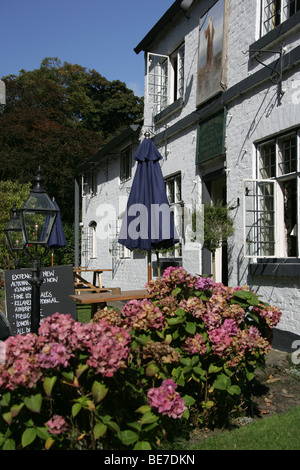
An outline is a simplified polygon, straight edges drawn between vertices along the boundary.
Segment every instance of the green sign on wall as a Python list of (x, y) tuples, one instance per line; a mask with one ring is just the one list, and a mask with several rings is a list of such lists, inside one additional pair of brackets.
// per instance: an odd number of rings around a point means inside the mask
[(202, 163), (207, 161), (217, 156), (221, 155), (225, 153), (225, 112), (223, 112), (198, 125), (197, 142), (196, 160), (196, 164)]

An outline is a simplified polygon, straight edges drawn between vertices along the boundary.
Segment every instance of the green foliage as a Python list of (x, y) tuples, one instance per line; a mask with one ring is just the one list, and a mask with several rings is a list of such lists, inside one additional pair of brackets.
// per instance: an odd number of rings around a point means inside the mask
[(6, 105), (0, 108), (0, 148), (1, 180), (16, 180), (22, 183), (30, 182), (40, 163), (45, 179), (45, 187), (50, 197), (54, 196), (62, 212), (62, 220), (72, 222), (74, 202), (73, 192), (74, 184), (74, 170), (94, 154), (106, 141), (143, 116), (143, 99), (135, 96), (132, 90), (128, 89), (124, 83), (117, 80), (110, 82), (94, 70), (88, 70), (78, 64), (62, 63), (56, 58), (45, 58), (42, 62), (40, 68), (32, 71), (21, 70), (18, 76), (12, 75), (3, 78), (6, 85)]
[[(222, 202), (218, 202), (214, 204), (208, 204), (204, 205), (204, 235), (203, 246), (209, 250), (214, 253), (216, 249), (222, 245), (226, 244), (228, 237), (234, 233), (234, 222), (230, 215), (230, 208), (228, 205), (224, 205)], [(196, 231), (196, 220), (197, 214), (195, 211), (192, 215), (192, 220), (193, 230)]]
[(17, 208), (21, 207), (21, 206), (26, 199), (29, 194), (31, 187), (30, 183), (25, 184), (21, 184), (15, 181), (0, 181), (0, 267), (3, 269), (13, 269), (14, 267), (13, 261), (10, 256), (8, 246), (6, 242), (4, 233), (3, 231), (11, 216), (11, 211), (15, 203)]

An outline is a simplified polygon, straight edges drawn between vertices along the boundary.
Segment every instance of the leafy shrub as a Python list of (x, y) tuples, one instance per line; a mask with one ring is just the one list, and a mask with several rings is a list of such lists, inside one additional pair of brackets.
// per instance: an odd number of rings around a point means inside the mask
[(75, 321), (68, 315), (55, 314), (42, 321), (38, 335), (30, 334), (8, 338), (5, 343), (6, 354), (5, 363), (0, 366), (0, 449), (34, 448), (87, 449), (150, 449), (159, 447), (163, 439), (171, 439), (182, 422), (193, 424), (206, 423), (214, 426), (227, 419), (246, 393), (256, 367), (264, 365), (265, 356), (270, 348), (269, 340), (272, 328), (278, 323), (281, 314), (279, 310), (260, 301), (256, 295), (245, 287), (230, 288), (213, 282), (208, 278), (191, 276), (183, 268), (168, 268), (161, 279), (148, 283), (147, 290), (154, 296), (150, 299), (128, 301), (122, 310), (106, 308), (98, 311), (91, 323), (83, 324)]

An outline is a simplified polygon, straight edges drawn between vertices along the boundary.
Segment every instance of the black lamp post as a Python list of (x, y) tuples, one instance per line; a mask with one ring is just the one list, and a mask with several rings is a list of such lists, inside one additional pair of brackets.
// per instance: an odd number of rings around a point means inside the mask
[(41, 170), (39, 166), (37, 175), (33, 180), (33, 186), (27, 199), (20, 209), (20, 216), (23, 234), (24, 243), (24, 247), (26, 251), (32, 259), (32, 269), (31, 267), (32, 276), (29, 281), (32, 287), (31, 310), (31, 332), (37, 333), (40, 322), (40, 287), (44, 280), (40, 275), (41, 258), (43, 251), (38, 249), (41, 247), (46, 251), (52, 228), (58, 211), (43, 187), (44, 178), (41, 174)]
[(19, 256), (23, 249), (24, 244), (23, 239), (23, 233), (22, 226), (18, 209), (16, 208), (16, 204), (14, 204), (11, 217), (4, 230), (4, 232), (8, 245), (11, 254), (14, 258), (15, 269), (20, 269), (20, 258)]

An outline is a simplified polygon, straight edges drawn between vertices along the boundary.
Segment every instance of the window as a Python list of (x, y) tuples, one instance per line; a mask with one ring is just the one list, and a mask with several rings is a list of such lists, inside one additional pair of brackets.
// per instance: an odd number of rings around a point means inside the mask
[(122, 218), (121, 218), (114, 220), (109, 223), (109, 251), (112, 257), (115, 258), (122, 259), (127, 258), (131, 258), (131, 254), (130, 250), (123, 245), (118, 242), (119, 237), (122, 223)]
[(95, 221), (93, 221), (89, 224), (88, 231), (88, 253), (89, 259), (92, 259), (97, 257), (97, 242), (96, 231), (97, 225)]
[(132, 153), (131, 146), (128, 147), (121, 151), (121, 157), (120, 166), (121, 164), (120, 171), (120, 179), (121, 183), (125, 182), (131, 178), (131, 173)]
[(154, 105), (154, 110), (155, 114), (159, 113), (169, 105), (178, 99), (183, 97), (184, 91), (184, 54), (185, 48), (183, 42), (179, 47), (174, 50), (170, 55), (162, 55), (151, 53), (147, 53), (147, 102)]
[[(174, 217), (175, 225), (180, 241), (183, 230), (183, 215), (182, 204), (181, 181), (181, 175), (180, 173), (173, 176), (169, 177), (165, 179), (167, 196)], [(181, 257), (182, 253), (181, 240), (175, 249), (174, 255)]]
[(269, 32), (277, 26), (300, 10), (300, 0), (262, 0), (262, 35), (263, 35)]
[(87, 195), (91, 197), (95, 196), (97, 193), (97, 182), (98, 172), (95, 170), (88, 173), (82, 175), (82, 196), (87, 196)]
[(245, 239), (245, 256), (252, 257), (299, 257), (300, 249), (299, 226), (298, 221), (300, 208), (298, 203), (300, 196), (299, 164), (300, 154), (299, 138), (300, 132), (296, 131), (257, 145), (257, 179), (244, 181)]

